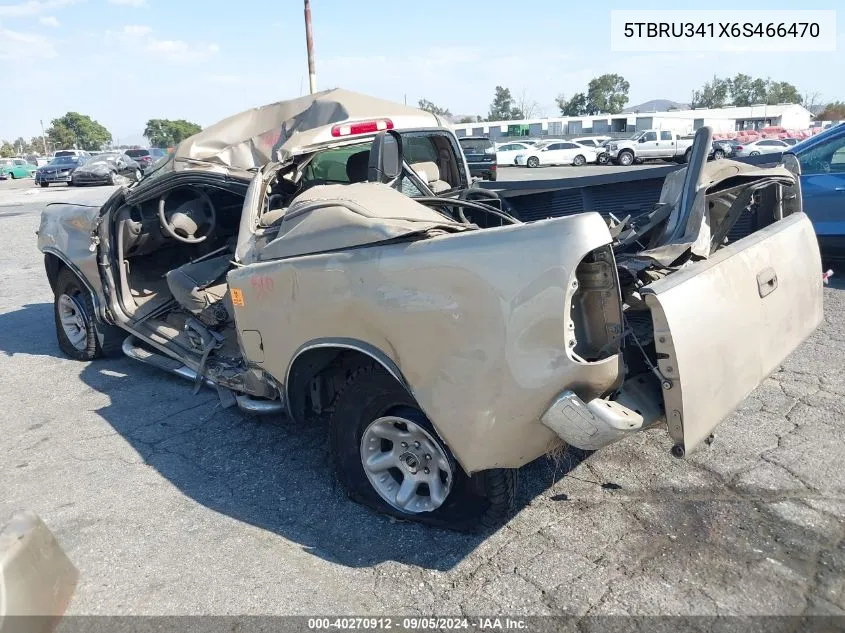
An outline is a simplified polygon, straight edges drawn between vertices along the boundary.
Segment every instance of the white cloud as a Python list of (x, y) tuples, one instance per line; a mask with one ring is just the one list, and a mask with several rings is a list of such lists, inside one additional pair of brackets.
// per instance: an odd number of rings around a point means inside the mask
[(231, 85), (241, 83), (242, 77), (237, 75), (225, 74), (214, 74), (206, 77), (206, 81), (217, 84), (227, 85)]
[(147, 6), (147, 0), (108, 0), (109, 3), (117, 5), (121, 5), (134, 7), (139, 8)]
[(189, 43), (183, 40), (160, 39), (154, 36), (151, 27), (140, 25), (125, 25), (119, 32), (107, 31), (106, 37), (124, 45), (130, 46), (136, 49), (140, 47), (152, 56), (174, 62), (193, 62), (207, 59), (220, 51), (219, 46), (214, 43), (209, 44), (203, 43)]
[(30, 1), (20, 3), (0, 6), (0, 16), (7, 17), (21, 17), (38, 15), (48, 10), (62, 7), (79, 2), (83, 0), (28, 0)]
[(53, 27), (59, 27), (59, 22), (56, 17), (52, 16), (44, 16), (39, 18), (39, 22), (43, 25)]
[(121, 34), (131, 37), (137, 37), (144, 36), (149, 34), (153, 31), (150, 27), (142, 25), (125, 25), (121, 31)]
[(0, 27), (0, 60), (6, 60), (56, 58), (57, 54), (54, 40), (37, 34), (14, 31)]

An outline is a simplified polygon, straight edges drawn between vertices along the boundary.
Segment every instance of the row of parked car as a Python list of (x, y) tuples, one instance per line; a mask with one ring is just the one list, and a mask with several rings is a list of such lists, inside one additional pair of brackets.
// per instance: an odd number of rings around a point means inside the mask
[(44, 159), (44, 165), (39, 157), (34, 160), (21, 158), (0, 159), (0, 179), (34, 178), (36, 186), (47, 187), (51, 184), (83, 185), (90, 184), (116, 184), (123, 179), (138, 181), (148, 167), (167, 153), (163, 150), (153, 149), (132, 149), (121, 151), (90, 152), (74, 149), (56, 151), (50, 159)]
[[(555, 165), (615, 164), (625, 166), (649, 160), (673, 160), (685, 163), (689, 157), (694, 137), (680, 135), (668, 130), (642, 130), (626, 139), (615, 139), (605, 136), (594, 136), (571, 139), (513, 140), (497, 143), (486, 137), (461, 137), (460, 142), (473, 175), (489, 180), (496, 180), (498, 167), (512, 165), (532, 168)], [(784, 152), (797, 143), (799, 139), (787, 138), (783, 139), (759, 139), (743, 143), (736, 140), (714, 140), (709, 158), (718, 159)]]

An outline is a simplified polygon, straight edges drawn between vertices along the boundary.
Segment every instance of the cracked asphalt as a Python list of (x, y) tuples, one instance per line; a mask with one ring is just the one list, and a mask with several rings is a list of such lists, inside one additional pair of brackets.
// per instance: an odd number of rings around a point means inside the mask
[[(665, 431), (652, 430), (590, 455), (572, 452), (555, 461), (542, 459), (519, 471), (519, 513), (505, 526), (487, 537), (461, 535), (385, 519), (347, 500), (332, 475), (325, 428), (298, 425), (284, 419), (254, 419), (218, 405), (216, 395), (206, 390), (193, 397), (190, 384), (124, 358), (81, 364), (62, 357), (55, 342), (51, 294), (35, 244), (40, 192), (13, 206), (0, 206), (0, 471), (0, 522), (20, 507), (35, 510), (55, 533), (82, 576), (69, 612), (73, 614), (336, 614), (340, 615), (461, 614), (639, 614), (845, 614), (845, 286), (825, 288), (826, 321), (821, 328), (716, 431), (715, 441), (681, 461), (669, 456), (670, 441)], [(90, 190), (90, 199), (105, 198), (106, 190)]]

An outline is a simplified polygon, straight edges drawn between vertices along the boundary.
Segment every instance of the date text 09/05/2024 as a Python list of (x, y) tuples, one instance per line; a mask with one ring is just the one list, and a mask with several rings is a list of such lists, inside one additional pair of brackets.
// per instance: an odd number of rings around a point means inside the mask
[(626, 22), (624, 28), (624, 37), (629, 38), (692, 38), (696, 37), (709, 38), (801, 38), (805, 37), (818, 38), (820, 33), (820, 25), (815, 22), (771, 23), (751, 23), (711, 22), (707, 23), (679, 22)]
[(321, 618), (308, 618), (308, 630), (388, 630), (409, 631), (434, 630), (469, 630), (473, 631), (482, 630), (526, 630), (526, 621), (517, 618), (499, 617), (477, 617), (473, 618), (457, 617), (453, 618), (443, 617), (405, 617), (401, 618), (379, 617), (355, 617)]

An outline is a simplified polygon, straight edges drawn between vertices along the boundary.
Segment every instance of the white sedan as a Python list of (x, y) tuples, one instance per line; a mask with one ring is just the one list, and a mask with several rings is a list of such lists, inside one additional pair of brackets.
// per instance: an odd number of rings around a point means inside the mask
[(597, 152), (593, 149), (568, 141), (559, 141), (540, 144), (526, 152), (516, 156), (516, 164), (534, 168), (543, 165), (568, 165), (579, 166), (589, 163), (595, 163), (597, 159)]
[(534, 144), (527, 141), (509, 142), (496, 145), (496, 153), (497, 163), (499, 167), (507, 166), (511, 166), (515, 164), (515, 160), (517, 155), (526, 153), (534, 148)]
[(762, 154), (784, 152), (790, 148), (789, 144), (781, 140), (775, 139), (763, 139), (745, 143), (741, 143), (735, 147), (735, 157), (753, 156)]

